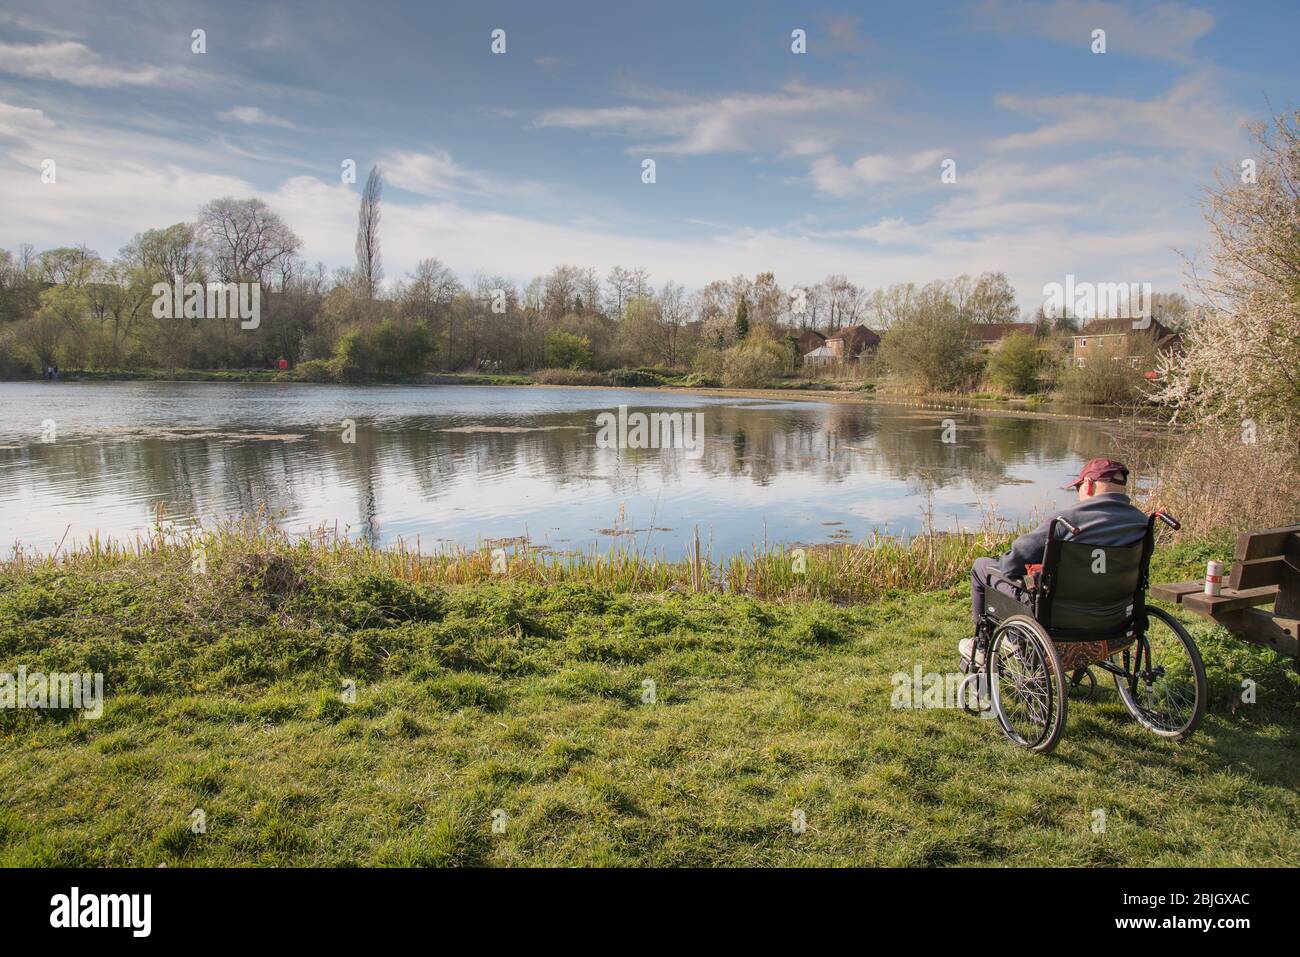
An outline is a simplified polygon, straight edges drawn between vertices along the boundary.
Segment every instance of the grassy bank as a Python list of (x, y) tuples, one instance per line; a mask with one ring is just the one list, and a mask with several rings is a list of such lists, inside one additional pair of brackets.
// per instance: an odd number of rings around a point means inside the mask
[[(467, 553), (438, 560), (324, 542), (296, 544), (250, 526), (206, 539), (206, 574), (194, 573), (192, 543), (159, 536), (126, 550), (101, 547), (57, 560), (10, 562), (0, 569), (0, 671), (103, 671), (107, 704), (99, 721), (35, 711), (0, 711), (0, 865), (430, 864), (434, 865), (651, 864), (1293, 864), (1300, 856), (1300, 722), (1296, 674), (1287, 664), (1189, 619), (1209, 667), (1214, 698), (1204, 728), (1183, 747), (1141, 733), (1108, 689), (1100, 701), (1072, 706), (1065, 740), (1053, 757), (1032, 757), (1008, 745), (990, 723), (954, 710), (893, 710), (893, 673), (954, 670), (954, 643), (970, 629), (960, 562), (1001, 544), (974, 536), (895, 544), (874, 558), (858, 557), (855, 574), (880, 580), (845, 588), (848, 554), (812, 553), (807, 578), (768, 567), (772, 556), (703, 569), (660, 563), (658, 571), (575, 560), (564, 574), (514, 556), (504, 577)], [(1212, 544), (1188, 543), (1160, 552), (1161, 578), (1195, 573)], [(1258, 682), (1258, 704), (1239, 703), (1241, 679)], [(806, 813), (807, 833), (791, 832), (796, 807)], [(1106, 810), (1106, 833), (1091, 830), (1096, 808)], [(206, 834), (190, 828), (196, 807), (206, 814)], [(354, 704), (339, 697), (347, 680), (357, 682)], [(493, 811), (504, 811), (505, 831), (493, 834)]]

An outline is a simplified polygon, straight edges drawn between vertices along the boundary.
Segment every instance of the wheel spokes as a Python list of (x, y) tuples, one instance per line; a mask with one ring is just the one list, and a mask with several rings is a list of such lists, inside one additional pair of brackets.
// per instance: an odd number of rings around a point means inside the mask
[[(999, 683), (998, 695), (1004, 703), (1002, 710), (1007, 723), (1014, 734), (1032, 745), (1041, 739), (1050, 727), (1054, 711), (1049, 668), (1039, 650), (1036, 642), (1031, 636), (1021, 633), (1016, 636), (1016, 650), (1004, 656), (1002, 649), (1008, 644), (1005, 640), (998, 648), (996, 679)], [(1020, 727), (1022, 717), (1027, 727), (1024, 732)]]
[(1150, 669), (1159, 673), (1154, 676), (1139, 678), (1136, 701), (1151, 722), (1162, 730), (1176, 731), (1186, 726), (1194, 715), (1197, 703), (1196, 680), (1186, 648), (1179, 636), (1153, 619), (1147, 637), (1150, 648)]

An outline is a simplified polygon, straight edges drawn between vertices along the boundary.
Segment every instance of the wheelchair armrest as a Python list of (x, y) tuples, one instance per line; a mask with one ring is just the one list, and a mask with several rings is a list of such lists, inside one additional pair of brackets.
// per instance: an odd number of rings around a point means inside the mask
[(991, 587), (996, 579), (1001, 579), (1005, 581), (1019, 589), (1027, 588), (1027, 583), (1024, 579), (1014, 578), (1003, 573), (996, 569), (991, 569), (988, 574), (988, 582)]
[(1028, 572), (1023, 578), (1015, 578), (1005, 574), (996, 569), (989, 570), (988, 583), (990, 590), (997, 591), (995, 583), (999, 579), (1011, 585), (1019, 593), (1021, 604), (1029, 604), (1031, 597), (1037, 595), (1041, 581), (1040, 566), (1033, 566), (1033, 570)]
[(985, 592), (985, 615), (999, 621), (1015, 615), (1026, 614), (1033, 606), (1032, 593), (1016, 583), (1015, 579), (999, 574), (997, 577), (1015, 585), (1015, 596), (1006, 593), (995, 586), (996, 579), (991, 575), (988, 582), (989, 586)]

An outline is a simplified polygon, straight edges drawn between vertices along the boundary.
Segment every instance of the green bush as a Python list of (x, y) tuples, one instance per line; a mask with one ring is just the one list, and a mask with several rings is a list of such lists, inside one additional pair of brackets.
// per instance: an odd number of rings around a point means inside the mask
[(333, 362), (337, 364), (340, 378), (347, 380), (379, 375), (413, 375), (424, 371), (434, 350), (432, 337), (427, 326), (421, 323), (389, 318), (372, 327), (351, 329), (341, 337), (336, 347)]
[(28, 375), (34, 374), (35, 370), (31, 363), (17, 354), (13, 341), (12, 330), (0, 327), (0, 378), (7, 379), (13, 379)]
[(600, 386), (610, 384), (604, 373), (576, 369), (560, 368), (550, 368), (535, 371), (532, 375), (534, 383), (552, 385), (591, 386)]
[(762, 387), (782, 373), (786, 364), (786, 353), (781, 344), (756, 332), (745, 340), (726, 350), (723, 355), (722, 370), (722, 380), (725, 385), (735, 388), (755, 388)]
[(614, 369), (607, 374), (611, 385), (623, 387), (652, 386), (663, 386), (665, 382), (664, 378), (658, 374), (644, 369)]
[(548, 367), (559, 369), (570, 369), (577, 370), (590, 368), (593, 360), (593, 355), (589, 338), (561, 331), (554, 331), (546, 335), (544, 344), (545, 360)]
[(920, 299), (910, 314), (896, 321), (882, 341), (879, 352), (880, 359), (889, 370), (905, 381), (930, 391), (951, 391), (967, 386), (978, 373), (979, 359), (972, 351), (972, 324), (945, 295), (933, 293)]
[(994, 384), (1014, 394), (1025, 395), (1035, 392), (1039, 388), (1040, 358), (1036, 339), (1031, 335), (1018, 332), (1006, 337), (998, 350), (993, 352), (988, 361), (987, 375)]
[(340, 366), (335, 360), (313, 359), (299, 363), (292, 371), (292, 378), (298, 381), (322, 383), (339, 381), (341, 374)]
[(693, 372), (680, 378), (678, 383), (681, 387), (690, 388), (716, 388), (720, 386), (720, 381), (716, 378), (708, 375), (702, 372)]

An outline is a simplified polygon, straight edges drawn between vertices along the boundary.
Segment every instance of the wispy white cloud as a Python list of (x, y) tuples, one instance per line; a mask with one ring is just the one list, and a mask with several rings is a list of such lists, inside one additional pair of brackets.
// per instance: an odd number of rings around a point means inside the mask
[(77, 38), (83, 34), (68, 29), (63, 25), (57, 25), (15, 12), (5, 11), (0, 11), (0, 24), (8, 25), (23, 31), (67, 38)]
[(1070, 217), (1082, 218), (1088, 211), (1087, 203), (1018, 201), (1002, 203), (994, 206), (975, 206), (965, 201), (938, 207), (930, 216), (912, 223), (901, 217), (883, 217), (876, 222), (847, 231), (828, 235), (864, 239), (883, 246), (903, 246), (927, 248), (940, 241), (953, 238), (963, 234), (989, 236), (999, 233), (1045, 227), (1065, 221)]
[(53, 126), (52, 122), (39, 109), (20, 107), (0, 102), (0, 135), (17, 136), (41, 129), (46, 129)]
[(31, 78), (57, 80), (85, 87), (114, 87), (128, 85), (155, 85), (162, 81), (164, 72), (154, 67), (125, 68), (106, 64), (99, 55), (80, 42), (66, 40), (29, 44), (0, 42), (0, 71)]
[(1168, 188), (1176, 191), (1188, 188), (1197, 175), (1182, 168), (1176, 159), (1113, 152), (1050, 163), (1016, 162), (994, 156), (970, 168), (960, 168), (956, 183), (935, 188), (942, 197), (923, 212), (910, 218), (891, 214), (856, 228), (820, 233), (829, 238), (855, 237), (875, 243), (931, 246), (945, 238), (985, 236), (991, 239), (1013, 230), (1055, 229), (1062, 235), (1101, 232), (1124, 228), (1131, 222), (1178, 224), (1177, 229), (1199, 229), (1185, 204), (1171, 204)]
[[(248, 179), (220, 168), (219, 152), (209, 140), (177, 136), (171, 126), (145, 130), (128, 128), (109, 113), (95, 119), (58, 117), (59, 123), (40, 110), (0, 104), (0, 133), (6, 134), (0, 161), (0, 247), (28, 242), (41, 246), (85, 242), (109, 256), (137, 231), (192, 219), (201, 203), (221, 195), (250, 195), (254, 190)], [(41, 165), (47, 157), (57, 163), (57, 181), (41, 182)]]
[(906, 183), (919, 184), (925, 171), (930, 170), (933, 175), (929, 183), (939, 182), (940, 164), (947, 154), (943, 149), (931, 149), (903, 155), (869, 154), (860, 157), (849, 165), (842, 164), (835, 156), (828, 154), (817, 157), (810, 163), (810, 179), (818, 191), (837, 197), (846, 197), (884, 183)]
[(1094, 29), (1106, 30), (1107, 53), (1120, 52), (1181, 62), (1191, 62), (1195, 59), (1194, 44), (1213, 29), (1216, 17), (1204, 9), (1174, 2), (1130, 6), (1103, 0), (1056, 0), (1046, 3), (1033, 0), (984, 0), (973, 11), (981, 25), (1006, 32), (1040, 37), (1089, 50)]
[(867, 89), (820, 87), (793, 80), (776, 93), (731, 93), (708, 97), (661, 96), (656, 102), (611, 107), (558, 109), (541, 113), (533, 123), (538, 128), (563, 128), (621, 135), (638, 140), (628, 151), (654, 151), (658, 153), (688, 155), (769, 150), (804, 153), (825, 150), (873, 113), (882, 101), (877, 91)]
[(267, 113), (257, 106), (236, 106), (231, 109), (217, 113), (217, 118), (229, 122), (235, 122), (243, 124), (295, 129), (295, 125), (289, 120)]
[(443, 197), (452, 195), (506, 198), (540, 197), (548, 191), (542, 184), (526, 181), (501, 179), (466, 167), (458, 162), (445, 150), (427, 151), (395, 151), (384, 154), (379, 160), (385, 179), (395, 187), (424, 196)]
[(128, 162), (98, 168), (59, 163), (57, 183), (41, 184), (38, 169), (23, 175), (6, 170), (0, 178), (0, 206), (15, 213), (5, 232), (14, 244), (27, 240), (40, 247), (85, 242), (110, 257), (135, 232), (193, 218), (204, 199), (227, 195), (247, 195), (252, 191), (249, 183), (237, 177), (202, 172), (172, 164), (143, 164)]
[(1120, 144), (1139, 149), (1183, 150), (1221, 154), (1242, 144), (1244, 115), (1237, 109), (1228, 106), (1208, 74), (1196, 74), (1178, 81), (1165, 95), (1146, 100), (1083, 93), (1059, 96), (1001, 95), (995, 102), (1041, 123), (1031, 131), (1008, 135), (992, 143), (995, 148), (1005, 150), (1032, 150), (1088, 144), (1101, 147)]
[(428, 152), (404, 151), (391, 152), (384, 157), (382, 163), (387, 180), (399, 188), (425, 195), (431, 195), (477, 188), (476, 177), (453, 159), (449, 152), (439, 150)]

